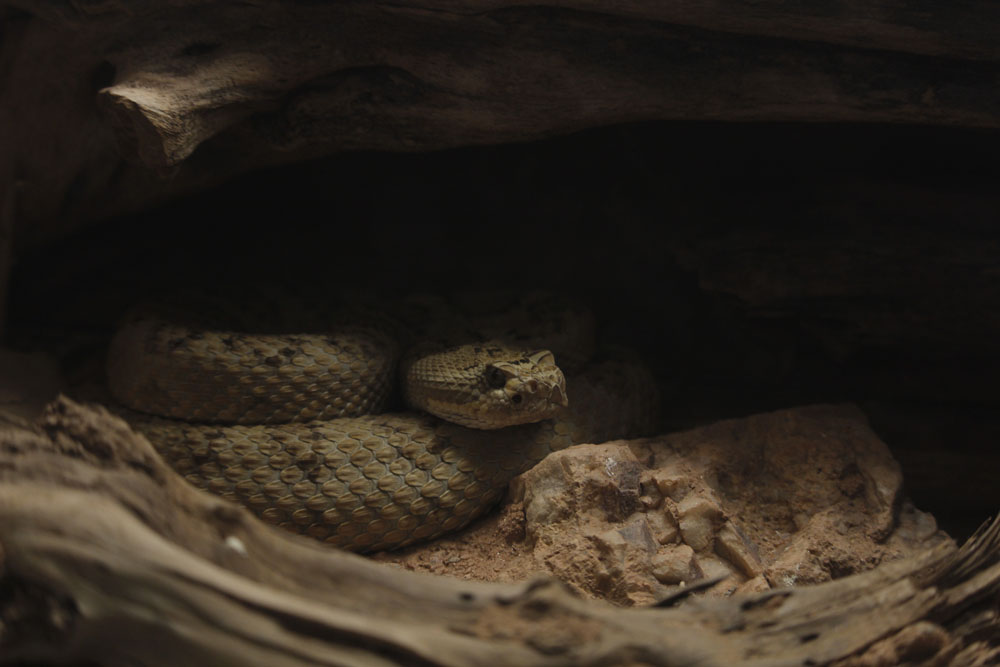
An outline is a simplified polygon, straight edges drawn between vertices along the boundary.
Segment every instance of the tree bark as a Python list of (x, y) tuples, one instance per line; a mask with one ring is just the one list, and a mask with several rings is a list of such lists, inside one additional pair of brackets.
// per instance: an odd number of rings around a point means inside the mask
[(544, 579), (513, 585), (486, 584), (432, 577), (386, 568), (350, 554), (336, 552), (262, 524), (241, 509), (189, 487), (164, 464), (149, 444), (105, 411), (60, 399), (50, 406), (35, 428), (9, 426), (0, 433), (0, 663), (73, 661), (103, 664), (430, 665), (571, 665), (896, 664), (984, 664), (998, 657), (997, 595), (1000, 591), (1000, 522), (992, 523), (960, 549), (945, 545), (913, 558), (823, 585), (721, 600), (671, 601), (673, 608), (621, 609), (575, 598), (559, 582)]

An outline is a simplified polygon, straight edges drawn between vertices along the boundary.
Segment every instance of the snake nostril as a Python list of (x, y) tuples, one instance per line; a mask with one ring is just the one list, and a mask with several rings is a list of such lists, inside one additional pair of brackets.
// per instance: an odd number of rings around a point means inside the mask
[(532, 379), (528, 381), (527, 385), (527, 389), (531, 392), (533, 393), (537, 391), (538, 387), (538, 383), (537, 381)]
[(521, 394), (516, 394), (511, 395), (511, 402), (516, 405), (520, 404), (521, 403), (523, 399)]

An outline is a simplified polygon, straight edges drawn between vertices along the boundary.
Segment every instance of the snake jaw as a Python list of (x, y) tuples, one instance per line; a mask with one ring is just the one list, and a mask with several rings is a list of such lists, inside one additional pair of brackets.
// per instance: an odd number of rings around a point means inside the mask
[(514, 376), (505, 383), (503, 394), (506, 401), (514, 406), (528, 406), (537, 405), (539, 411), (548, 411), (547, 406), (551, 405), (552, 409), (568, 407), (565, 376), (560, 369), (554, 368), (543, 371), (535, 370), (529, 377)]

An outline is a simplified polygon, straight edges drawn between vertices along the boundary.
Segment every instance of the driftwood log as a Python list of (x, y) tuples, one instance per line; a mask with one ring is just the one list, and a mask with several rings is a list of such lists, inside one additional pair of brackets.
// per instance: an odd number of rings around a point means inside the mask
[(17, 246), (28, 246), (60, 235), (86, 221), (141, 208), (178, 193), (204, 188), (245, 170), (353, 149), (422, 150), (533, 139), (614, 123), (663, 119), (688, 120), (918, 123), (967, 127), (997, 127), (1000, 102), (1000, 10), (987, 3), (951, 3), (945, 12), (936, 3), (895, 0), (839, 3), (835, 10), (776, 0), (703, 5), (691, 2), (561, 0), (544, 6), (505, 1), (401, 0), (389, 4), (164, 0), (93, 2), (1, 0), (0, 212), (18, 192), (15, 212)]
[(443, 579), (391, 569), (265, 526), (241, 509), (189, 487), (163, 463), (149, 444), (109, 413), (61, 399), (51, 404), (36, 426), (9, 425), (0, 432), (0, 664), (73, 661), (90, 664), (433, 665), (668, 665), (987, 664), (1000, 657), (997, 601), (1000, 590), (1000, 520), (982, 530), (960, 549), (944, 545), (916, 557), (823, 585), (720, 600), (668, 600), (659, 608), (621, 609), (576, 598), (554, 579), (507, 586)]

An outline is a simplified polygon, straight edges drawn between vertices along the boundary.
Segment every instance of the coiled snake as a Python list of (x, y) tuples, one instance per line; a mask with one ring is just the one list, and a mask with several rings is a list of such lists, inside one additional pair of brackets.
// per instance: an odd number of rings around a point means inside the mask
[[(109, 388), (132, 425), (146, 435), (173, 467), (194, 484), (246, 506), (269, 522), (355, 552), (394, 549), (460, 529), (499, 500), (508, 482), (552, 451), (574, 444), (643, 435), (654, 425), (656, 399), (651, 377), (639, 364), (618, 360), (596, 361), (565, 376), (554, 360), (565, 358), (575, 368), (591, 355), (593, 329), (586, 313), (548, 295), (535, 294), (520, 298), (506, 314), (489, 313), (455, 316), (449, 306), (447, 334), (426, 334), (426, 312), (411, 313), (408, 324), (383, 326), (378, 318), (324, 327), (321, 333), (248, 332), (224, 328), (202, 318), (176, 318), (166, 309), (146, 309), (126, 320), (114, 337), (109, 351)], [(412, 411), (378, 414), (392, 397), (392, 380), (398, 370), (403, 398)], [(540, 339), (554, 341), (546, 349)]]

